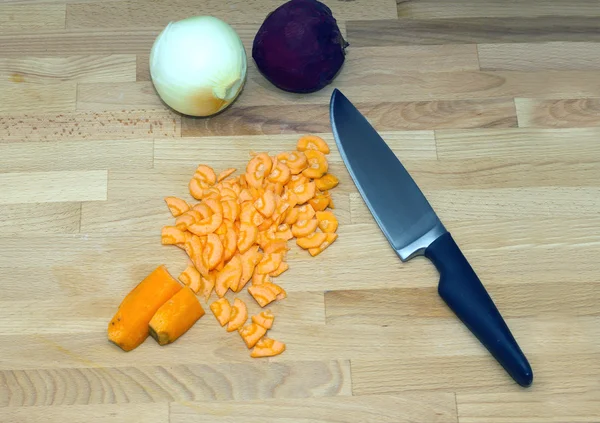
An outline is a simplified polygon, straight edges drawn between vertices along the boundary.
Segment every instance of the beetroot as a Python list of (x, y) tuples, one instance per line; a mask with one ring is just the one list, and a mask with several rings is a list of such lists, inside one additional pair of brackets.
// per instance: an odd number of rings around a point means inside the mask
[(299, 93), (313, 92), (321, 89), (330, 83), (338, 73), (344, 62), (347, 43), (343, 38), (336, 21), (329, 7), (316, 0), (290, 0), (269, 14), (261, 26), (253, 42), (252, 55), (261, 73), (273, 84), (283, 90)]

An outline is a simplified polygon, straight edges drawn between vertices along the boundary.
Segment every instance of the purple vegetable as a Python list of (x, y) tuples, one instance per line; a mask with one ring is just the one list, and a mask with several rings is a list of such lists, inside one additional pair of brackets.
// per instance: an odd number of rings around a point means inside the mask
[(259, 70), (271, 83), (283, 90), (299, 93), (313, 92), (321, 89), (332, 82), (344, 63), (345, 51), (348, 43), (344, 40), (330, 9), (324, 4), (316, 0), (290, 0), (269, 14), (261, 26), (254, 40), (252, 54)]

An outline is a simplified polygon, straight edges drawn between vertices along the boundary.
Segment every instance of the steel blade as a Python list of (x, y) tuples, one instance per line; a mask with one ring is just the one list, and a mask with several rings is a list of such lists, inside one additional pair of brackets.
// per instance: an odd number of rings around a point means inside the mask
[(367, 120), (339, 90), (335, 89), (332, 95), (330, 105), (330, 118), (335, 141), (348, 170), (361, 195), (382, 231), (399, 256), (404, 261), (423, 253), (428, 246), (447, 231), (417, 185), (393, 152)]

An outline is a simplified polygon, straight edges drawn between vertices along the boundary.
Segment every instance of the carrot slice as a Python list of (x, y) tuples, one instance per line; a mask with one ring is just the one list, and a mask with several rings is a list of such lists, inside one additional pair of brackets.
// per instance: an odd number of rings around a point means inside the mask
[(240, 225), (239, 234), (238, 233), (237, 244), (238, 250), (243, 254), (250, 248), (254, 245), (258, 236), (259, 231), (256, 227), (249, 223), (242, 222)]
[(223, 215), (224, 219), (234, 222), (237, 218), (240, 212), (240, 206), (236, 199), (222, 200)]
[(319, 223), (319, 227), (323, 232), (328, 233), (332, 233), (337, 231), (338, 225), (338, 221), (333, 212), (329, 211), (320, 211), (315, 214)]
[(213, 213), (209, 206), (204, 202), (197, 203), (199, 204), (194, 205), (192, 209), (200, 213), (201, 217), (201, 218), (196, 220), (200, 220), (209, 216)]
[[(283, 289), (277, 285), (271, 282), (265, 282), (261, 284), (254, 284), (249, 287), (248, 291), (261, 307), (264, 307), (276, 299), (281, 295), (286, 293)], [(285, 298), (284, 294), (281, 298)]]
[(182, 244), (186, 242), (187, 238), (185, 232), (176, 227), (172, 226), (166, 226), (162, 228), (161, 235), (161, 243), (164, 245), (169, 245)]
[(219, 297), (223, 297), (227, 291), (228, 288), (235, 292), (238, 288), (242, 273), (242, 264), (240, 255), (236, 254), (231, 259), (217, 275), (215, 286), (215, 291)]
[(320, 232), (314, 232), (307, 236), (303, 237), (297, 238), (296, 242), (298, 246), (304, 249), (316, 248), (318, 247), (327, 240), (327, 234)]
[(189, 265), (179, 276), (178, 278), (181, 282), (190, 287), (194, 293), (198, 293), (201, 287), (201, 276), (197, 269), (193, 265)]
[(297, 216), (298, 220), (307, 220), (312, 219), (315, 215), (315, 211), (311, 205), (309, 204), (304, 204), (300, 206), (297, 206), (298, 210), (298, 214)]
[(298, 151), (279, 153), (276, 157), (278, 161), (284, 163), (290, 170), (291, 174), (295, 175), (300, 173), (308, 166), (308, 161), (304, 153)]
[(220, 298), (220, 299), (210, 304), (210, 308), (220, 325), (223, 326), (229, 322), (232, 310), (231, 304), (229, 302), (226, 298)]
[(157, 341), (159, 345), (165, 345), (173, 342), (190, 329), (205, 313), (195, 294), (189, 286), (182, 289), (174, 295), (156, 311), (149, 323), (149, 334)]
[(270, 275), (266, 274), (263, 274), (259, 273), (255, 270), (252, 276), (252, 285), (261, 285), (267, 282), (271, 282)]
[(234, 226), (232, 222), (225, 221), (226, 231), (224, 234), (219, 235), (224, 248), (222, 260), (227, 261), (231, 259), (236, 252), (237, 248), (237, 233)]
[(202, 199), (204, 194), (204, 190), (206, 189), (206, 185), (203, 185), (201, 181), (199, 179), (193, 178), (189, 181), (188, 188), (191, 196), (197, 200), (201, 200)]
[(148, 325), (156, 311), (170, 298), (184, 287), (171, 276), (164, 265), (160, 265), (154, 270), (126, 295), (115, 314), (108, 325), (108, 339), (125, 351), (131, 351), (142, 343), (148, 337)]
[(327, 191), (334, 188), (335, 187), (339, 184), (339, 179), (333, 175), (329, 173), (327, 173), (320, 178), (316, 179), (315, 180), (316, 187), (321, 191)]
[(213, 233), (207, 235), (206, 241), (202, 250), (202, 256), (203, 264), (210, 270), (214, 269), (221, 261), (223, 256), (224, 250), (223, 245), (219, 236)]
[(290, 209), (289, 209), (285, 219), (284, 223), (288, 225), (293, 225), (298, 219), (299, 214), (300, 212), (298, 207), (294, 207)]
[(202, 198), (204, 200), (210, 199), (213, 200), (217, 200), (217, 201), (221, 199), (221, 194), (220, 190), (216, 187), (209, 187), (203, 191)]
[(285, 262), (282, 262), (277, 269), (269, 273), (270, 276), (275, 277), (279, 276), (280, 275), (289, 269), (289, 265)]
[(255, 226), (259, 226), (264, 220), (264, 217), (259, 213), (251, 202), (246, 202), (241, 205), (240, 219), (241, 223), (246, 223), (251, 224)]
[(249, 201), (253, 201), (253, 198), (251, 193), (249, 189), (244, 187), (238, 196), (238, 201), (242, 204)]
[(251, 187), (258, 188), (262, 187), (264, 179), (268, 176), (271, 170), (272, 166), (272, 159), (265, 153), (260, 153), (251, 159), (246, 168), (246, 172), (245, 177), (247, 182)]
[(220, 194), (220, 198), (223, 203), (223, 201), (232, 200), (237, 201), (238, 196), (235, 191), (231, 188), (222, 185), (218, 187)]
[(263, 337), (258, 341), (250, 354), (252, 358), (270, 357), (278, 355), (285, 351), (286, 347), (284, 343), (265, 337)]
[(321, 178), (328, 170), (328, 163), (326, 158), (324, 154), (317, 150), (306, 150), (305, 154), (308, 160), (308, 167), (301, 173), (305, 176), (311, 178)]
[(277, 227), (277, 231), (275, 233), (275, 239), (282, 239), (287, 241), (288, 240), (292, 239), (294, 236), (289, 225), (285, 224), (282, 224)]
[(298, 186), (308, 183), (309, 181), (308, 177), (307, 177), (302, 174), (297, 174), (299, 175), (295, 175), (291, 176), (290, 180), (286, 186), (291, 190), (292, 190)]
[(209, 298), (212, 293), (213, 289), (214, 289), (216, 277), (214, 273), (208, 273), (210, 274), (206, 277), (202, 276), (201, 281), (200, 288), (198, 292), (202, 294), (204, 297), (207, 302)]
[(263, 258), (256, 267), (256, 271), (259, 273), (266, 274), (270, 273), (278, 269), (282, 262), (284, 257), (284, 253), (272, 253), (268, 254), (264, 254)]
[(184, 232), (190, 226), (203, 219), (203, 217), (199, 211), (193, 209), (184, 213), (175, 219), (175, 226)]
[(192, 235), (188, 241), (184, 244), (184, 248), (190, 259), (196, 268), (202, 276), (207, 277), (209, 274), (209, 270), (204, 263), (202, 258), (203, 242), (199, 236)]
[(217, 181), (220, 182), (222, 181), (234, 173), (237, 169), (233, 168), (229, 168), (218, 174)]
[(275, 317), (272, 313), (271, 310), (267, 309), (262, 311), (257, 315), (253, 315), (251, 319), (252, 319), (252, 322), (257, 324), (261, 326), (266, 329), (270, 329), (273, 325)]
[(271, 241), (267, 242), (263, 250), (265, 254), (280, 253), (285, 253), (289, 249), (285, 240), (280, 239), (276, 239)]
[(275, 211), (276, 206), (276, 202), (275, 195), (272, 191), (266, 190), (254, 203), (254, 208), (266, 218), (271, 217)]
[(213, 214), (203, 219), (198, 222), (188, 226), (187, 229), (194, 234), (200, 236), (210, 234), (217, 230), (223, 221), (223, 214)]
[(321, 253), (322, 252), (330, 245), (336, 240), (338, 235), (335, 233), (327, 233), (327, 239), (322, 244), (315, 248), (311, 248), (308, 250), (311, 255), (311, 256), (315, 256)]
[(267, 330), (263, 327), (255, 323), (251, 323), (244, 326), (238, 330), (240, 335), (249, 349), (255, 346), (258, 341), (266, 334)]
[(295, 237), (305, 237), (311, 234), (317, 229), (318, 225), (318, 220), (315, 218), (307, 220), (298, 220), (292, 227), (292, 232)]
[(284, 185), (288, 183), (290, 179), (291, 175), (291, 171), (287, 165), (283, 163), (278, 161), (276, 165), (273, 168), (270, 174), (267, 178), (269, 182), (274, 183), (278, 183)]
[(332, 204), (331, 201), (331, 195), (328, 191), (326, 192), (322, 192), (318, 193), (312, 198), (308, 201), (315, 211), (322, 211)]
[(305, 135), (300, 138), (297, 143), (297, 150), (300, 151), (312, 150), (316, 150), (324, 154), (330, 154), (330, 149), (328, 145), (325, 140), (318, 136), (314, 135)]
[(184, 200), (177, 197), (165, 197), (164, 199), (173, 217), (177, 217), (189, 210), (190, 210), (190, 205)]
[(197, 179), (206, 185), (210, 186), (215, 184), (216, 180), (216, 175), (213, 169), (206, 165), (199, 165), (196, 170), (193, 177)]
[(242, 273), (240, 281), (238, 287), (237, 292), (241, 291), (251, 278), (254, 272), (256, 266), (260, 261), (264, 255), (259, 251), (259, 245), (255, 245), (247, 251), (241, 255), (242, 269)]
[(315, 196), (316, 190), (316, 184), (312, 181), (305, 184), (297, 186), (293, 190), (297, 197), (298, 204), (303, 204), (307, 202)]
[(244, 302), (238, 298), (235, 298), (234, 303), (232, 307), (231, 314), (228, 324), (227, 331), (230, 332), (237, 330), (245, 324), (248, 316), (247, 308)]

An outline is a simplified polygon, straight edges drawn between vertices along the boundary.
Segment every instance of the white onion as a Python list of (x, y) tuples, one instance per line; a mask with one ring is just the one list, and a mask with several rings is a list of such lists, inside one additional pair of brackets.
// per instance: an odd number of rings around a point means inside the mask
[(155, 41), (150, 54), (150, 71), (152, 80), (158, 93), (165, 103), (180, 113), (195, 116), (209, 116), (223, 110), (238, 96), (245, 82), (247, 66), (245, 49), (238, 35), (231, 26), (219, 19), (209, 16), (196, 16), (168, 24)]

